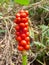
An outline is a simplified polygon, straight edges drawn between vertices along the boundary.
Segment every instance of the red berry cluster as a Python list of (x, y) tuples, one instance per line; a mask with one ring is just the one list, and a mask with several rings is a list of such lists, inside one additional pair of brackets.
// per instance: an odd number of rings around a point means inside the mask
[(18, 50), (22, 51), (25, 50), (29, 50), (30, 48), (30, 41), (28, 28), (28, 11), (26, 10), (20, 10), (16, 15), (16, 17), (14, 21), (17, 25), (15, 26), (16, 34), (16, 39), (18, 42), (18, 48), (17, 46)]

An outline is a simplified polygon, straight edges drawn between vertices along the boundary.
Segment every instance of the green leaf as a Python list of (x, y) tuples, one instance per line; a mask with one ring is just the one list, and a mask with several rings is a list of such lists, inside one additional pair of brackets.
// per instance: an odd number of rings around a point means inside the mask
[(38, 14), (42, 14), (44, 10), (45, 9), (40, 8), (36, 8), (38, 9), (36, 10)]
[(39, 42), (34, 42), (34, 44), (38, 46), (46, 48), (45, 47), (45, 45)]
[(41, 25), (40, 28), (41, 28), (43, 33), (42, 34), (42, 41), (41, 42), (45, 45), (49, 37), (49, 27), (45, 25)]
[(49, 18), (46, 18), (46, 21), (49, 21)]
[(8, 31), (5, 30), (0, 30), (0, 33), (4, 33)]
[(0, 16), (2, 16), (3, 15), (0, 11)]
[(34, 37), (34, 34), (33, 29), (32, 31), (30, 27), (29, 29), (30, 37)]
[(29, 0), (13, 0), (17, 3), (23, 5), (28, 5), (29, 4)]
[(49, 27), (45, 25), (40, 25), (40, 29), (41, 27), (42, 31), (44, 31)]
[(47, 46), (49, 46), (49, 40), (47, 40)]

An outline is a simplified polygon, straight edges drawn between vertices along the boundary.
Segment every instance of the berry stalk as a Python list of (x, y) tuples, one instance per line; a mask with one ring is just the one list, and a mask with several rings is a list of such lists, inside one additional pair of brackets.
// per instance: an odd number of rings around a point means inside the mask
[[(20, 10), (16, 15), (16, 17), (14, 21), (16, 23), (15, 30), (16, 31), (15, 34), (15, 38), (18, 42), (17, 50), (18, 49), (20, 51), (25, 52), (23, 51), (27, 51), (25, 53), (30, 49), (30, 44), (29, 31), (28, 18), (28, 11), (26, 10)], [(22, 62), (23, 60), (22, 65), (27, 65), (27, 55), (25, 54), (23, 52), (22, 56)]]
[(23, 54), (22, 59), (22, 65), (27, 65), (27, 55), (25, 54)]

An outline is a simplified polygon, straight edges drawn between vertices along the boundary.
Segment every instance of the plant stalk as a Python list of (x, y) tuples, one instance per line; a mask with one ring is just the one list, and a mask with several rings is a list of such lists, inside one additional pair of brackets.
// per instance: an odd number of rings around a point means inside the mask
[(24, 54), (23, 52), (22, 59), (22, 65), (27, 65), (27, 54), (26, 53)]

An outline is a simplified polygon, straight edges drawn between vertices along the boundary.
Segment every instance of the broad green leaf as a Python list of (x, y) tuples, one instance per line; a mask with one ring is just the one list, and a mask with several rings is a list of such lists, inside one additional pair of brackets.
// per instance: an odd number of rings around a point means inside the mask
[(29, 0), (13, 0), (17, 3), (23, 5), (28, 5), (29, 4)]

